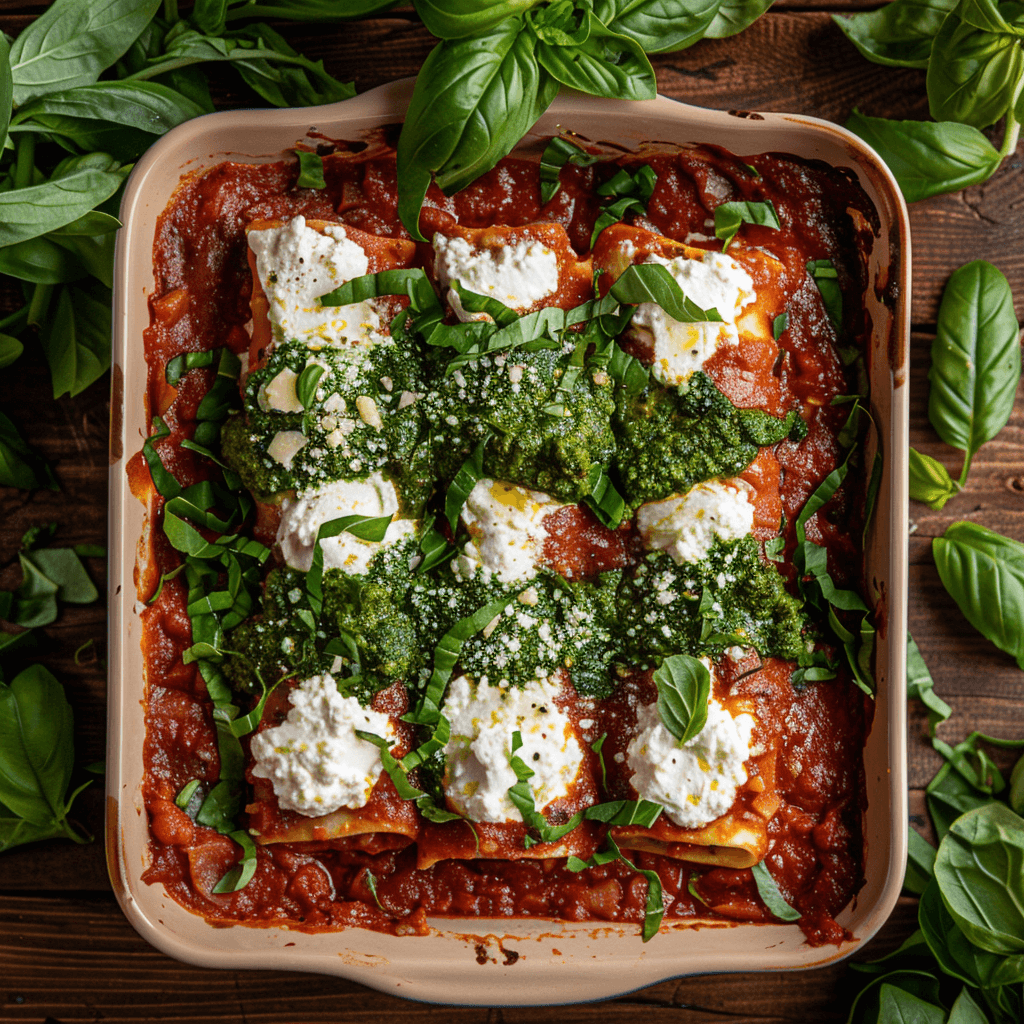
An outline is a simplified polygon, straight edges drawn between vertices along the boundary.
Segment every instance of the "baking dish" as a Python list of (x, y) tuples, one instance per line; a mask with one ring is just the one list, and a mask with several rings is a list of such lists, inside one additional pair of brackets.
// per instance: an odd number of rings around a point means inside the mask
[(158, 886), (140, 881), (147, 859), (148, 828), (141, 795), (144, 728), (140, 607), (134, 585), (137, 560), (147, 558), (145, 509), (131, 494), (125, 465), (149, 433), (143, 403), (146, 369), (142, 343), (152, 288), (152, 249), (156, 222), (182, 177), (228, 159), (245, 162), (275, 161), (314, 131), (328, 137), (358, 138), (361, 132), (398, 119), (412, 90), (409, 81), (394, 83), (340, 104), (305, 110), (225, 112), (194, 120), (169, 133), (139, 162), (125, 190), (116, 266), (110, 485), (111, 578), (107, 852), (114, 889), (129, 920), (148, 941), (171, 956), (208, 967), (295, 969), (337, 974), (397, 994), (438, 1002), (472, 1004), (542, 1004), (604, 998), (682, 974), (803, 968), (835, 961), (868, 939), (883, 924), (899, 893), (906, 853), (905, 707), (907, 364), (909, 321), (909, 229), (905, 207), (888, 169), (861, 141), (834, 125), (801, 116), (700, 110), (662, 97), (642, 104), (566, 96), (558, 98), (531, 134), (541, 138), (567, 125), (587, 137), (634, 149), (648, 142), (713, 143), (737, 153), (784, 152), (850, 169), (875, 206), (881, 223), (870, 258), (867, 307), (873, 323), (870, 352), (871, 411), (878, 430), (885, 468), (867, 550), (869, 598), (879, 607), (876, 710), (864, 753), (867, 792), (865, 886), (838, 919), (854, 937), (841, 947), (810, 948), (795, 925), (670, 924), (651, 942), (642, 946), (635, 925), (496, 919), (436, 920), (431, 935), (395, 937), (358, 929), (312, 934), (280, 927), (215, 927), (177, 904)]

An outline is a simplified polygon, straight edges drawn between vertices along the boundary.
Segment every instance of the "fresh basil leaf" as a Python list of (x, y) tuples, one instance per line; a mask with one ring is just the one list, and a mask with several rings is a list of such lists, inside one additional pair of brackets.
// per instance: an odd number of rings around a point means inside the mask
[(413, 711), (403, 716), (403, 721), (424, 725), (436, 724), (440, 716), (440, 706), (446, 688), (465, 642), (488, 625), (495, 616), (499, 615), (514, 598), (506, 596), (489, 603), (470, 615), (459, 620), (441, 639), (435, 647), (432, 672), (422, 696)]
[(41, 284), (59, 284), (77, 280), (88, 275), (88, 271), (74, 253), (45, 235), (23, 241), (0, 249), (0, 274), (6, 274), (24, 281)]
[(934, 876), (934, 864), (937, 851), (912, 827), (908, 834), (909, 847), (908, 854), (908, 862), (905, 873), (903, 887), (907, 891), (920, 896)]
[(419, 213), (433, 174), (436, 184), (448, 195), (460, 190), (496, 164), (526, 134), (557, 93), (557, 83), (538, 67), (531, 39), (521, 17), (507, 18), (482, 35), (439, 43), (429, 55), (419, 73), (398, 144), (397, 161), (400, 219), (414, 240), (425, 241), (418, 228)]
[(171, 88), (155, 82), (135, 81), (105, 81), (45, 95), (20, 108), (13, 119), (14, 124), (36, 124), (85, 148), (110, 153), (120, 160), (133, 161), (145, 151), (155, 138), (164, 134), (172, 128), (204, 113), (202, 108)]
[(128, 49), (157, 12), (161, 0), (57, 0), (19, 34), (10, 51), (14, 103), (19, 107), (34, 97), (94, 83), (102, 71), (114, 64)]
[(586, 41), (571, 45), (555, 45), (542, 39), (536, 43), (537, 63), (561, 84), (591, 95), (632, 100), (654, 99), (657, 94), (655, 73), (642, 47), (633, 39), (607, 30), (590, 12), (585, 12), (591, 26)]
[(1024, 952), (1024, 820), (1003, 804), (994, 802), (968, 812), (954, 822), (940, 844), (935, 863), (935, 875), (948, 911), (969, 940), (981, 949), (997, 954), (1012, 955)]
[(45, 487), (54, 490), (60, 490), (50, 467), (23, 439), (10, 419), (0, 411), (0, 485), (14, 487), (26, 490)]
[(67, 809), (65, 798), (74, 763), (73, 715), (62, 686), (44, 666), (35, 663), (19, 673), (9, 685), (0, 682), (0, 801), (16, 814), (35, 825), (46, 826), (63, 822)]
[(57, 599), (62, 602), (77, 604), (90, 604), (98, 599), (98, 592), (88, 575), (79, 557), (72, 548), (45, 548), (18, 554), (24, 567), (25, 562), (29, 562), (44, 576), (57, 586)]
[(962, 19), (962, 13), (972, 0), (961, 0), (943, 21), (933, 41), (927, 76), (927, 88), (930, 114), (935, 121), (958, 121), (982, 130), (998, 120), (1013, 106), (1019, 81), (1024, 73), (1024, 53), (1015, 34), (979, 28)]
[(611, 31), (626, 35), (636, 40), (647, 53), (662, 53), (684, 49), (702, 38), (714, 20), (721, 0), (595, 0), (594, 14)]
[(950, 525), (943, 536), (932, 540), (933, 557), (943, 584), (970, 623), (984, 636), (1016, 659), (1019, 666), (1024, 670), (1024, 633), (1020, 626), (1024, 619), (1024, 544), (1002, 536), (975, 523), (957, 522)]
[(545, 206), (560, 189), (560, 170), (567, 163), (585, 167), (600, 162), (605, 157), (587, 153), (564, 136), (554, 136), (545, 148), (540, 162), (541, 201)]
[(53, 822), (45, 824), (35, 824), (19, 816), (14, 816), (0, 804), (0, 854), (20, 845), (58, 837), (67, 836), (66, 825)]
[(971, 994), (967, 987), (961, 989), (960, 993), (954, 1002), (945, 1024), (989, 1024), (988, 1017)]
[(951, 716), (952, 708), (934, 692), (934, 682), (921, 653), (914, 639), (908, 633), (907, 664), (907, 698), (921, 701), (928, 708), (929, 722), (929, 735), (934, 737), (937, 725), (945, 721)]
[(399, 0), (346, 0), (342, 5), (334, 0), (250, 0), (245, 0), (240, 5), (227, 11), (227, 20), (255, 17), (301, 22), (333, 22), (357, 19), (386, 10), (396, 4)]
[(788, 312), (784, 312), (773, 319), (773, 339), (777, 341), (779, 340), (788, 327)]
[(416, 11), (428, 31), (438, 39), (453, 40), (483, 33), (498, 25), (505, 20), (522, 14), (538, 4), (541, 0), (413, 0)]
[(795, 921), (801, 919), (801, 913), (789, 905), (779, 890), (778, 886), (768, 869), (763, 859), (753, 866), (752, 872), (760, 897), (774, 917), (784, 921)]
[(842, 328), (842, 293), (837, 281), (838, 274), (830, 259), (812, 260), (807, 263), (807, 271), (813, 278), (819, 290), (829, 318), (838, 331)]
[(981, 792), (956, 770), (951, 762), (946, 762), (939, 770), (926, 788), (926, 801), (939, 841), (944, 837), (952, 823), (964, 813), (992, 802), (992, 795)]
[(910, 447), (909, 454), (909, 493), (911, 498), (924, 503), (936, 510), (941, 510), (950, 498), (955, 497), (961, 488), (951, 478), (945, 467), (935, 459)]
[(587, 493), (583, 500), (603, 525), (611, 530), (617, 530), (627, 512), (625, 502), (604, 468), (596, 463), (589, 471), (586, 480)]
[(54, 178), (42, 184), (0, 192), (0, 246), (6, 246), (51, 232), (75, 221), (112, 196), (121, 186), (123, 175), (119, 172), (84, 166), (68, 174)]
[(714, 211), (715, 236), (723, 240), (723, 251), (726, 250), (744, 223), (762, 226), (777, 230), (781, 226), (773, 203), (769, 200), (765, 201), (733, 201), (721, 203)]
[(884, 983), (879, 988), (879, 1021), (900, 1021), (909, 1024), (945, 1024), (946, 1014), (942, 1006), (925, 1001), (897, 986)]
[(101, 376), (110, 367), (111, 325), (111, 313), (109, 301), (102, 301), (80, 288), (62, 287), (58, 293), (56, 305), (44, 324), (40, 337), (42, 346), (51, 370), (54, 399), (64, 394), (77, 395)]
[(730, 37), (744, 30), (769, 9), (774, 0), (724, 0), (719, 6), (711, 23), (704, 34), (704, 38), (717, 39)]
[(1012, 413), (1017, 386), (1021, 376), (1021, 352), (1013, 299), (1006, 277), (993, 265), (979, 259), (960, 268), (951, 275), (940, 304), (936, 337), (932, 345), (930, 370), (929, 419), (944, 442), (967, 453), (960, 483), (964, 484), (971, 460), (980, 446), (1000, 433)]
[(8, 136), (8, 127), (12, 111), (13, 95), (13, 80), (10, 59), (10, 45), (5, 35), (0, 31), (0, 151), (4, 149)]
[(682, 653), (665, 658), (653, 675), (653, 680), (657, 687), (659, 716), (666, 728), (676, 739), (680, 747), (699, 734), (706, 724), (711, 684), (711, 677), (707, 667), (698, 659)]
[(522, 746), (521, 733), (517, 730), (512, 734), (511, 745), (508, 760), (517, 780), (508, 790), (508, 798), (520, 812), (524, 822), (530, 830), (537, 833), (538, 839), (528, 834), (524, 839), (524, 845), (528, 848), (538, 842), (545, 843), (556, 842), (580, 825), (583, 819), (583, 812), (578, 812), (561, 826), (550, 826), (541, 812), (536, 809), (533, 791), (528, 782), (536, 773), (516, 754)]
[(149, 468), (151, 477), (155, 488), (160, 495), (166, 498), (176, 497), (181, 491), (181, 486), (173, 475), (166, 469), (154, 444), (170, 436), (170, 430), (161, 417), (154, 415), (151, 426), (152, 432), (146, 439), (143, 445), (142, 452)]
[(703, 310), (687, 298), (667, 268), (658, 264), (630, 265), (610, 288), (609, 294), (619, 303), (633, 305), (654, 301), (674, 319), (681, 322), (721, 322), (721, 316), (716, 309)]
[(1000, 154), (977, 128), (953, 121), (936, 122), (897, 120), (865, 116), (855, 109), (846, 123), (847, 128), (863, 139), (877, 151), (894, 175), (907, 202), (913, 203), (936, 195), (953, 192), (988, 179), (998, 167), (1002, 159)]
[(927, 68), (933, 40), (946, 16), (956, 4), (956, 0), (894, 0), (875, 11), (860, 13), (848, 17), (833, 15), (833, 20), (865, 58), (875, 63), (894, 67)]
[(299, 173), (295, 187), (304, 188), (322, 189), (327, 186), (324, 178), (323, 159), (315, 153), (304, 150), (295, 150), (299, 165)]
[(240, 861), (225, 874), (211, 890), (216, 894), (222, 894), (240, 891), (249, 883), (255, 874), (257, 866), (257, 848), (248, 832), (241, 830), (235, 830), (228, 833), (229, 837), (241, 847), (242, 853)]

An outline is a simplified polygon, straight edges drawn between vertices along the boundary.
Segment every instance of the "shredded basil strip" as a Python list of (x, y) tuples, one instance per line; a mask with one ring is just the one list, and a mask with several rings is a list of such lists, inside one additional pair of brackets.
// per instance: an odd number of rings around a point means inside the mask
[(588, 491), (583, 500), (592, 510), (602, 525), (610, 529), (618, 529), (626, 513), (626, 505), (624, 500), (607, 473), (606, 469), (600, 465), (593, 465), (588, 473), (586, 483)]
[(367, 886), (376, 904), (381, 911), (385, 913), (389, 913), (383, 905), (379, 897), (377, 889), (377, 879), (373, 872), (366, 868), (365, 881)]
[(577, 145), (571, 142), (564, 136), (554, 136), (550, 141), (543, 152), (540, 165), (540, 192), (542, 205), (549, 203), (561, 188), (560, 175), (561, 168), (567, 163), (585, 167), (590, 166), (604, 159), (601, 155), (588, 154)]
[(212, 365), (220, 349), (213, 349), (186, 353), (174, 357), (168, 361), (165, 372), (165, 378), (168, 385), (176, 387), (186, 372), (196, 368), (208, 367)]
[(801, 919), (801, 913), (792, 907), (786, 902), (763, 860), (753, 866), (752, 873), (760, 896), (770, 912), (777, 918), (789, 922)]
[(649, 800), (641, 799), (633, 801), (619, 800), (594, 805), (586, 809), (584, 816), (587, 820), (600, 821), (609, 826), (625, 826), (634, 825), (647, 828), (652, 827), (664, 810), (663, 806)]
[(200, 780), (194, 779), (185, 784), (175, 797), (175, 805), (180, 809), (187, 810), (192, 799), (197, 790), (200, 786)]
[(324, 189), (326, 185), (322, 158), (315, 153), (296, 148), (295, 153), (298, 159), (299, 167), (299, 172), (296, 182), (296, 187), (301, 188)]
[(440, 717), (440, 704), (464, 643), (483, 628), (509, 605), (515, 603), (516, 595), (510, 595), (493, 601), (460, 620), (443, 636), (436, 646), (434, 655), (433, 670), (425, 691), (415, 709), (403, 717), (403, 721), (424, 725), (434, 725)]
[(819, 290), (829, 318), (837, 330), (841, 330), (843, 315), (842, 293), (838, 283), (838, 273), (830, 259), (808, 261), (807, 270), (814, 280)]
[(679, 285), (667, 268), (659, 264), (634, 265), (628, 267), (610, 288), (609, 293), (618, 303), (634, 305), (650, 302), (656, 303), (678, 322), (722, 322), (722, 317), (715, 308), (704, 310), (688, 299)]
[(512, 736), (511, 749), (508, 755), (509, 764), (517, 778), (517, 782), (508, 789), (508, 796), (510, 800), (520, 812), (527, 827), (538, 832), (539, 840), (528, 834), (524, 839), (524, 847), (529, 848), (539, 842), (544, 843), (556, 842), (580, 825), (584, 817), (584, 812), (578, 812), (565, 823), (558, 826), (550, 826), (541, 812), (536, 809), (533, 791), (528, 782), (536, 773), (517, 755), (517, 751), (523, 746), (520, 732), (516, 730)]
[(146, 438), (142, 449), (143, 455), (148, 465), (153, 483), (158, 493), (165, 498), (172, 498), (180, 493), (181, 487), (175, 477), (166, 469), (154, 443), (170, 436), (170, 429), (160, 416), (154, 416), (152, 420), (151, 434)]
[(393, 517), (389, 515), (377, 517), (358, 515), (349, 515), (326, 522), (319, 527), (314, 546), (311, 568), (306, 575), (305, 584), (308, 598), (314, 617), (319, 618), (323, 603), (322, 583), (323, 569), (322, 541), (348, 532), (360, 539), (373, 542), (379, 542), (383, 540)]
[(257, 864), (257, 853), (256, 846), (248, 832), (244, 830), (236, 830), (229, 833), (229, 837), (242, 848), (242, 859), (223, 876), (212, 890), (213, 894), (223, 894), (236, 892), (244, 888), (251, 880), (256, 872)]

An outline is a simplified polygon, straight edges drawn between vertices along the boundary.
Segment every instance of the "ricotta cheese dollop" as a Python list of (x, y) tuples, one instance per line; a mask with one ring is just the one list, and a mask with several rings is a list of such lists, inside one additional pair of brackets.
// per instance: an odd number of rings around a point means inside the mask
[(515, 484), (483, 478), (475, 484), (466, 501), (461, 516), (471, 536), (458, 560), (459, 572), (470, 577), (480, 566), (491, 570), (501, 582), (510, 583), (531, 578), (536, 575), (547, 535), (543, 522), (548, 515), (565, 506), (548, 495)]
[(731, 715), (714, 697), (709, 697), (707, 722), (701, 732), (679, 748), (676, 739), (662, 723), (656, 702), (638, 709), (636, 734), (627, 747), (627, 764), (633, 774), (630, 780), (640, 797), (661, 804), (669, 818), (682, 828), (698, 828), (725, 814), (734, 803), (738, 787), (748, 781), (744, 763), (751, 755), (750, 743), (755, 720), (750, 714)]
[(523, 821), (522, 815), (508, 797), (508, 789), (518, 781), (509, 763), (513, 733), (519, 730), (523, 745), (515, 752), (534, 773), (528, 782), (538, 812), (555, 800), (566, 796), (582, 765), (583, 753), (570, 719), (553, 704), (561, 688), (549, 680), (532, 682), (520, 689), (491, 687), (482, 678), (478, 684), (462, 674), (450, 684), (442, 710), (452, 729), (445, 750), (444, 790), (451, 807), (471, 820), (483, 822)]
[(304, 217), (300, 215), (280, 227), (249, 231), (248, 244), (256, 257), (258, 275), (268, 299), (270, 319), (276, 343), (291, 339), (303, 340), (311, 348), (365, 346), (379, 341), (380, 320), (372, 302), (366, 301), (342, 307), (324, 307), (318, 298), (347, 282), (368, 272), (368, 258), (362, 247), (347, 237), (344, 225), (327, 224), (321, 232), (308, 227)]
[(727, 541), (740, 539), (750, 533), (753, 527), (754, 511), (748, 487), (743, 481), (708, 481), (696, 485), (684, 494), (641, 505), (636, 514), (636, 526), (647, 550), (662, 550), (667, 552), (677, 564), (700, 561), (706, 557), (716, 539)]
[[(282, 514), (276, 538), (286, 563), (294, 568), (309, 572), (312, 562), (314, 545), (320, 526), (327, 522), (348, 515), (360, 515), (374, 517), (397, 514), (399, 508), (398, 495), (392, 483), (376, 473), (364, 479), (332, 482), (319, 489), (307, 491), (294, 498), (285, 498), (282, 504)], [(417, 527), (414, 520), (398, 518), (391, 521), (382, 542), (363, 540), (348, 532), (321, 541), (325, 569), (341, 569), (350, 574), (361, 574), (367, 571), (369, 562), (379, 550), (414, 533)]]
[(291, 707), (285, 721), (280, 725), (263, 730), (252, 738), (251, 751), (255, 761), (254, 776), (271, 780), (280, 807), (309, 816), (328, 814), (343, 807), (354, 809), (365, 805), (382, 771), (380, 751), (376, 745), (355, 735), (357, 729), (392, 740), (396, 730), (387, 715), (361, 706), (355, 697), (341, 695), (332, 676), (326, 673), (302, 681), (290, 694)]
[(434, 235), (433, 244), (436, 257), (435, 272), (443, 288), (449, 288), (446, 298), (460, 320), (483, 319), (485, 315), (465, 312), (457, 293), (448, 286), (456, 279), (464, 289), (495, 299), (513, 309), (521, 312), (557, 291), (559, 282), (558, 258), (555, 252), (536, 239), (523, 238), (510, 245), (493, 248), (474, 248), (465, 238), (445, 236), (439, 233)]
[(721, 347), (738, 343), (736, 320), (744, 308), (757, 299), (752, 278), (740, 265), (722, 253), (708, 251), (701, 260), (678, 257), (670, 260), (651, 254), (645, 262), (665, 266), (690, 300), (702, 309), (716, 309), (723, 322), (684, 323), (673, 319), (656, 303), (643, 303), (638, 306), (632, 321), (633, 328), (643, 328), (653, 337), (654, 349), (652, 373), (657, 380), (669, 386), (681, 385)]

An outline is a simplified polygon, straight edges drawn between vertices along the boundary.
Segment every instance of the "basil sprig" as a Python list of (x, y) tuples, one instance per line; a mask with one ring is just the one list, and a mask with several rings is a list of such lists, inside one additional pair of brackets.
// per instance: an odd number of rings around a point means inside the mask
[[(1020, 129), (1021, 96), (1024, 89), (1024, 53), (1021, 48), (1024, 14), (1014, 5), (985, 0), (895, 0), (876, 11), (833, 19), (868, 60), (889, 66), (927, 68), (927, 91), (933, 123), (870, 118), (856, 112), (846, 126), (877, 149), (894, 174), (909, 202), (987, 180), (1006, 157), (1016, 150)], [(1000, 119), (1004, 119), (1003, 142), (997, 151), (980, 132)]]
[[(656, 96), (655, 74), (646, 55), (683, 49), (707, 35), (723, 38), (747, 26), (768, 7), (764, 0), (700, 0), (684, 5), (666, 5), (659, 0), (556, 0), (544, 3), (539, 0), (417, 0), (416, 7), (427, 28), (441, 39), (420, 70), (398, 145), (399, 216), (414, 239), (423, 241), (418, 222), (422, 202), (432, 182), (449, 196), (495, 165), (530, 130), (563, 85), (592, 95), (638, 100)], [(547, 170), (544, 179), (541, 201), (548, 202), (557, 190), (557, 171)], [(551, 157), (571, 156), (564, 151)]]

